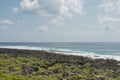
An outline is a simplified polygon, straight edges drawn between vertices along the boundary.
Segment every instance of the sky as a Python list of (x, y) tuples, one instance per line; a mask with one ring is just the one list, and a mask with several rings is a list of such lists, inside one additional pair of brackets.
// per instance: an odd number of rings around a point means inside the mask
[(120, 0), (0, 0), (0, 42), (119, 42), (120, 40)]

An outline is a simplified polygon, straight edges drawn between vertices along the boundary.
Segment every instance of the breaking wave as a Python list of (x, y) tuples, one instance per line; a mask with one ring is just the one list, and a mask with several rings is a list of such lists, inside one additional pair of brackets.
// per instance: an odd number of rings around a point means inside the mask
[(75, 51), (68, 49), (61, 49), (53, 48), (39, 47), (25, 46), (0, 46), (0, 48), (4, 48), (15, 49), (19, 49), (32, 50), (43, 50), (57, 53), (61, 54), (70, 55), (83, 56), (88, 57), (94, 59), (101, 59), (99, 58), (108, 59), (114, 59), (120, 61), (120, 56), (108, 55), (102, 55), (92, 52), (79, 51)]

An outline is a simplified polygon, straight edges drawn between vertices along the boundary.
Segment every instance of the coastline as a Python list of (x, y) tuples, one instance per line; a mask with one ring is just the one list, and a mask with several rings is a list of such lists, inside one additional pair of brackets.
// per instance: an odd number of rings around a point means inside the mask
[(0, 46), (0, 49), (12, 49), (25, 50), (35, 50), (39, 51), (43, 50), (49, 52), (60, 54), (67, 55), (80, 56), (89, 57), (87, 58), (96, 59), (113, 59), (119, 61), (120, 61), (120, 56), (114, 55), (102, 55), (92, 52), (76, 51), (74, 51), (67, 49), (53, 49), (55, 48), (51, 49), (47, 48), (42, 47), (44, 48), (36, 47), (22, 46)]
[[(118, 64), (119, 68), (120, 68), (119, 64), (120, 66), (120, 61), (114, 60), (116, 59), (102, 58), (96, 58), (96, 59), (85, 56), (80, 55), (68, 54), (70, 53), (67, 54), (63, 52), (56, 52), (52, 51), (38, 50), (34, 50), (20, 49), (16, 49), (4, 48), (0, 48), (0, 55), (1, 53), (4, 54), (4, 53), (7, 54), (5, 53), (12, 55), (13, 56), (17, 56), (28, 57), (26, 56), (41, 58), (39, 59), (52, 60), (58, 61), (69, 62), (75, 62), (75, 63), (79, 62), (77, 63), (81, 62), (85, 64), (85, 63), (89, 62), (94, 64), (99, 63), (105, 62), (103, 63), (107, 64), (107, 60), (108, 61), (112, 62), (110, 64), (114, 66), (117, 66)], [(108, 68), (112, 66), (107, 66)]]
[[(9, 80), (9, 78), (13, 80), (13, 78), (16, 78), (21, 80), (40, 80), (38, 79), (44, 80), (48, 79), (49, 80), (111, 80), (119, 80), (120, 78), (120, 61), (115, 60), (111, 59), (94, 59), (83, 56), (72, 55), (68, 55), (61, 53), (50, 52), (43, 50), (32, 50), (18, 49), (14, 49), (0, 48), (0, 59), (1, 63), (0, 68), (1, 68), (0, 73), (0, 79), (4, 79)], [(16, 66), (19, 67), (19, 71), (17, 70), (16, 72)], [(5, 68), (4, 66), (7, 64), (7, 65)], [(3, 69), (6, 68), (8, 69)], [(4, 71), (7, 70), (6, 72)], [(6, 63), (7, 62), (9, 63)], [(23, 77), (20, 77), (21, 76)], [(26, 78), (27, 76), (27, 79)]]

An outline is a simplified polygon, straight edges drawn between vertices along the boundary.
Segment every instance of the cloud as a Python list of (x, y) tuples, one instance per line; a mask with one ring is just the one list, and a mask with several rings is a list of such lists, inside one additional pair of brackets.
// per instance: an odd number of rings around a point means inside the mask
[(118, 32), (120, 23), (120, 17), (111, 17), (110, 13), (111, 14), (118, 15), (120, 14), (120, 0), (106, 0), (101, 4), (99, 6), (100, 8), (106, 12), (104, 13), (108, 15), (106, 16), (98, 16), (97, 19), (98, 23), (102, 26), (103, 26), (105, 30), (114, 32), (118, 33), (119, 31)]
[(107, 0), (105, 1), (101, 4), (98, 6), (101, 8), (105, 11), (107, 12), (111, 12), (120, 14), (120, 0)]
[(24, 11), (32, 12), (33, 13), (37, 13), (41, 14), (41, 13), (56, 14), (61, 14), (64, 15), (69, 13), (67, 12), (81, 14), (83, 13), (83, 1), (81, 0), (48, 0), (50, 1), (46, 0), (22, 0), (20, 3), (21, 9)]
[(97, 17), (99, 24), (115, 24), (120, 22), (120, 18), (107, 16), (99, 16)]
[(97, 22), (102, 26), (103, 26), (105, 30), (115, 30), (116, 28), (120, 23), (120, 18), (116, 17), (104, 16), (98, 16), (97, 18)]
[(38, 28), (37, 31), (40, 32), (48, 32), (49, 31), (48, 27), (44, 26), (42, 26)]
[(10, 20), (6, 19), (7, 20), (0, 21), (1, 24), (6, 24), (10, 25), (14, 24), (14, 22)]
[(73, 17), (76, 15), (82, 15), (84, 13), (83, 10), (83, 1), (81, 0), (68, 0), (68, 3), (66, 0), (66, 6), (64, 1), (64, 3), (61, 7), (59, 15), (57, 15), (57, 17), (53, 19), (50, 23), (51, 24), (56, 25), (60, 25), (64, 24), (64, 21)]
[(19, 11), (19, 8), (15, 7), (11, 10), (16, 13), (17, 12)]
[(9, 29), (4, 26), (0, 26), (0, 30), (7, 30)]
[(63, 24), (64, 20), (65, 20), (72, 17), (76, 15), (82, 15), (84, 13), (83, 10), (83, 0), (48, 0), (50, 1), (46, 0), (22, 0), (20, 3), (20, 9), (24, 12), (30, 13), (33, 14), (37, 14), (41, 16), (54, 16), (54, 18), (50, 21), (50, 25), (51, 24), (55, 25), (53, 24), (59, 25)]
[(52, 20), (51, 19), (50, 24), (60, 26), (58, 25), (63, 25), (64, 23), (62, 22), (64, 22), (66, 18), (59, 15), (60, 16), (58, 16)]
[(24, 24), (27, 23), (23, 20), (17, 20), (17, 23), (20, 24)]
[(119, 33), (120, 35), (119, 29), (115, 26), (111, 25), (107, 26), (108, 25), (104, 26), (104, 30), (110, 32), (110, 33), (114, 33), (118, 35)]
[(20, 3), (21, 10), (26, 12), (33, 13), (37, 14), (41, 12), (40, 5), (38, 0), (31, 0), (33, 1), (29, 0), (22, 0)]
[(109, 30), (110, 32), (110, 30), (114, 30), (114, 27), (112, 26), (105, 26), (105, 30)]

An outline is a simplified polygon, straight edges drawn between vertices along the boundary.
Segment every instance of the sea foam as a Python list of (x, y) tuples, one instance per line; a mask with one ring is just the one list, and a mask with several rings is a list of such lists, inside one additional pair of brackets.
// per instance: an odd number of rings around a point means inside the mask
[(70, 55), (81, 56), (82, 56), (94, 59), (102, 59), (100, 58), (105, 59), (114, 59), (118, 61), (120, 61), (120, 56), (108, 55), (102, 55), (92, 52), (76, 51), (75, 51), (67, 49), (60, 49), (52, 48), (38, 47), (24, 46), (0, 46), (0, 48), (5, 48), (14, 49), (18, 49), (31, 50), (44, 50), (50, 52), (48, 51), (53, 52), (60, 54)]

